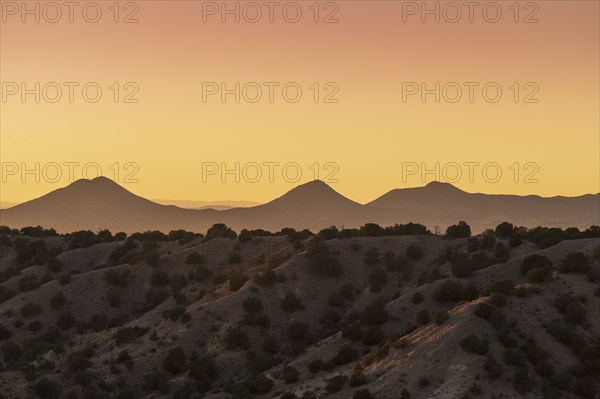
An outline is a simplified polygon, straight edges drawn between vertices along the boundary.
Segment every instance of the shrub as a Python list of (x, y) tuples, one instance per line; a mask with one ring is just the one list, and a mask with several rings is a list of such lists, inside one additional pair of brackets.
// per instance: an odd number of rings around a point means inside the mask
[(358, 357), (358, 353), (355, 349), (348, 345), (342, 345), (339, 349), (336, 355), (331, 359), (335, 365), (341, 365), (349, 363), (357, 359)]
[(290, 366), (285, 366), (283, 369), (283, 378), (286, 384), (290, 384), (295, 383), (298, 381), (299, 373), (294, 367)]
[(473, 266), (471, 262), (466, 255), (461, 255), (451, 262), (451, 270), (454, 276), (458, 278), (462, 278), (467, 277), (471, 275), (473, 271)]
[(121, 304), (120, 293), (119, 289), (115, 287), (110, 287), (107, 291), (107, 301), (111, 307), (120, 307)]
[(117, 330), (115, 337), (115, 342), (118, 347), (124, 344), (129, 343), (134, 341), (148, 332), (149, 328), (145, 328), (137, 326), (132, 327), (125, 327)]
[(299, 342), (304, 341), (308, 339), (308, 335), (309, 327), (307, 324), (300, 322), (290, 323), (286, 328), (286, 335), (290, 341), (295, 342)]
[(196, 252), (191, 252), (186, 258), (186, 264), (193, 265), (199, 265), (203, 263), (204, 263), (204, 259), (202, 255)]
[(449, 302), (458, 301), (464, 299), (465, 294), (464, 291), (464, 287), (458, 282), (450, 280), (446, 280), (438, 286), (434, 293), (434, 298), (441, 302)]
[(446, 322), (449, 318), (448, 312), (444, 309), (438, 309), (433, 312), (432, 317), (433, 321), (438, 325), (441, 325)]
[(38, 305), (30, 302), (21, 307), (21, 315), (25, 318), (38, 316), (41, 312), (41, 307)]
[(344, 298), (348, 300), (349, 300), (353, 299), (354, 295), (354, 288), (352, 284), (346, 284), (342, 286), (341, 286), (339, 290), (339, 294)]
[(246, 312), (251, 313), (259, 313), (262, 309), (262, 302), (260, 298), (256, 297), (248, 297), (243, 300), (243, 307)]
[(317, 373), (323, 369), (324, 363), (322, 359), (315, 359), (308, 363), (307, 367), (310, 373)]
[(422, 259), (423, 257), (423, 253), (422, 249), (418, 246), (414, 244), (410, 244), (406, 249), (406, 254), (407, 258), (412, 260), (414, 261), (418, 261)]
[(303, 309), (303, 307), (301, 299), (294, 294), (296, 293), (291, 292), (287, 292), (283, 300), (282, 301), (281, 305), (284, 311), (289, 313), (294, 312), (294, 311)]
[(61, 396), (62, 389), (58, 382), (47, 378), (43, 376), (35, 385), (34, 390), (36, 395), (41, 398), (48, 399), (59, 399)]
[(219, 370), (215, 361), (213, 357), (209, 355), (206, 355), (201, 357), (190, 362), (189, 371), (189, 376), (199, 381), (202, 385), (202, 390), (206, 391), (210, 389), (213, 381), (217, 379), (219, 374)]
[(520, 267), (520, 271), (522, 276), (527, 276), (528, 272), (533, 269), (538, 268), (552, 268), (553, 265), (551, 261), (545, 256), (537, 254), (531, 254), (533, 255), (526, 256), (521, 263)]
[(30, 275), (25, 276), (20, 279), (18, 283), (19, 287), (19, 290), (22, 292), (30, 291), (38, 288), (41, 284), (39, 279), (37, 275), (33, 274), (28, 274)]
[(236, 270), (231, 272), (230, 272), (228, 277), (229, 279), (229, 287), (231, 291), (235, 292), (239, 290), (248, 280), (248, 276), (241, 270)]
[(356, 391), (355, 391), (352, 397), (352, 399), (374, 399), (374, 397), (370, 392), (368, 389), (360, 389)]
[(58, 327), (62, 330), (66, 330), (70, 329), (74, 326), (76, 322), (71, 312), (67, 311), (66, 312), (62, 312), (58, 317), (56, 323)]
[(461, 340), (459, 344), (460, 344), (461, 348), (467, 352), (471, 353), (475, 353), (481, 355), (487, 354), (489, 347), (489, 343), (486, 339), (480, 340), (476, 335), (471, 334)]
[(423, 296), (420, 292), (416, 292), (412, 297), (411, 299), (413, 303), (414, 304), (418, 304), (422, 302), (423, 300)]
[(489, 354), (488, 355), (484, 364), (484, 369), (486, 372), (488, 378), (492, 379), (496, 379), (500, 377), (504, 372), (504, 368), (493, 355)]
[(372, 266), (377, 264), (381, 262), (380, 256), (380, 252), (378, 248), (374, 247), (370, 247), (366, 252), (364, 257), (364, 261), (366, 265)]
[(146, 302), (152, 306), (153, 307), (155, 307), (159, 305), (165, 301), (166, 299), (170, 297), (170, 295), (168, 291), (161, 289), (154, 289), (150, 288), (146, 293)]
[(332, 307), (343, 307), (344, 303), (344, 299), (338, 292), (334, 292), (329, 296), (328, 301), (328, 305)]
[(510, 251), (502, 242), (498, 242), (496, 245), (494, 256), (495, 256), (497, 262), (503, 263), (505, 262), (509, 259), (510, 255)]
[(589, 271), (590, 267), (590, 262), (587, 256), (581, 252), (575, 252), (567, 254), (563, 259), (562, 258), (556, 267), (556, 270), (560, 273), (572, 273), (570, 272), (580, 273)]
[(163, 365), (163, 369), (169, 373), (174, 375), (179, 374), (185, 370), (186, 366), (186, 356), (184, 350), (180, 347), (182, 346), (178, 346), (169, 350), (164, 360)]
[(57, 273), (61, 270), (63, 265), (61, 261), (57, 258), (56, 257), (52, 257), (48, 259), (47, 263), (47, 267), (49, 271), (53, 273)]
[(342, 272), (342, 267), (338, 260), (334, 257), (325, 241), (320, 237), (316, 235), (309, 243), (307, 250), (307, 255), (310, 261), (310, 268), (313, 274), (322, 276), (339, 277)]
[(168, 286), (170, 282), (170, 278), (169, 274), (162, 270), (155, 270), (152, 274), (150, 279), (151, 285), (155, 288)]
[(65, 285), (69, 284), (71, 281), (71, 275), (65, 273), (60, 276), (59, 279), (58, 278), (60, 284), (64, 286)]
[(356, 386), (363, 385), (366, 381), (366, 376), (364, 375), (363, 368), (360, 364), (361, 363), (357, 363), (354, 367), (351, 376), (350, 374), (349, 382), (350, 386)]
[(360, 325), (360, 323), (356, 322), (348, 324), (342, 328), (342, 336), (351, 340), (357, 340), (361, 338), (362, 336), (362, 329)]
[(275, 354), (277, 353), (279, 349), (276, 338), (275, 337), (271, 335), (267, 335), (264, 339), (262, 344), (262, 348), (264, 352), (271, 354)]
[(478, 317), (482, 318), (486, 320), (489, 320), (495, 310), (493, 306), (489, 305), (488, 303), (482, 302), (477, 305), (474, 311), (474, 314)]
[(333, 377), (326, 380), (325, 391), (329, 394), (331, 394), (340, 391), (347, 380), (347, 377), (342, 375), (338, 375)]
[(226, 332), (224, 337), (224, 341), (227, 349), (232, 350), (238, 349), (242, 349), (247, 350), (250, 346), (250, 344), (246, 332), (240, 329), (239, 327), (235, 328), (230, 327)]
[(372, 345), (381, 343), (384, 340), (385, 336), (383, 332), (379, 326), (371, 326), (363, 331), (361, 337), (363, 345)]
[(381, 290), (382, 286), (386, 284), (387, 280), (387, 274), (384, 268), (380, 266), (375, 266), (369, 275), (369, 280), (371, 287), (371, 292), (378, 292)]
[(512, 280), (508, 279), (503, 279), (505, 280), (498, 280), (492, 283), (490, 287), (490, 293), (496, 293), (507, 294), (511, 292), (514, 287), (514, 283)]
[(274, 271), (270, 269), (261, 274), (257, 275), (254, 280), (258, 285), (263, 286), (270, 286), (277, 282), (277, 273)]
[(566, 318), (572, 322), (581, 324), (585, 321), (587, 317), (587, 313), (585, 309), (576, 298), (572, 296), (567, 294), (563, 294), (555, 300), (555, 306), (560, 312), (564, 314)]
[(51, 306), (53, 310), (58, 310), (62, 308), (66, 302), (66, 298), (62, 292), (58, 292), (51, 298), (50, 303)]
[(360, 323), (363, 325), (371, 326), (373, 325), (382, 324), (386, 321), (388, 316), (385, 310), (385, 303), (381, 300), (375, 300), (361, 313), (360, 318)]
[(526, 278), (526, 281), (529, 283), (536, 284), (544, 282), (552, 277), (552, 268), (545, 268), (539, 267), (541, 268), (534, 268), (528, 271)]
[(426, 325), (431, 319), (429, 310), (425, 308), (423, 308), (418, 311), (415, 316), (415, 323), (418, 325)]
[(491, 295), (489, 302), (496, 306), (500, 308), (506, 305), (508, 302), (506, 295), (497, 293)]
[(452, 225), (447, 228), (446, 233), (447, 238), (467, 238), (471, 236), (471, 230), (469, 225), (465, 221), (461, 221), (456, 225)]

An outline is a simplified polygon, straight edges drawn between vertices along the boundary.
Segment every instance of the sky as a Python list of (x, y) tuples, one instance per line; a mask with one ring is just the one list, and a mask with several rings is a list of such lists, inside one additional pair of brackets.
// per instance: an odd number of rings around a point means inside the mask
[(461, 2), (414, 2), (390, 1), (205, 2), (197, 1), (77, 2), (73, 9), (34, 2), (1, 1), (0, 50), (0, 153), (2, 168), (0, 200), (22, 202), (67, 185), (70, 181), (104, 175), (143, 197), (186, 200), (244, 200), (265, 202), (299, 185), (319, 177), (345, 196), (366, 203), (394, 188), (421, 186), (433, 180), (447, 181), (468, 192), (575, 196), (600, 191), (600, 26), (599, 1), (478, 2), (471, 10)]

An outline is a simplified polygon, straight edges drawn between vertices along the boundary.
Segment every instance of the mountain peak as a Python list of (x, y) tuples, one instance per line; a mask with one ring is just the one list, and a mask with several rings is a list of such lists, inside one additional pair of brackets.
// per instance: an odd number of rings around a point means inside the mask
[(437, 191), (441, 190), (452, 191), (463, 191), (461, 190), (455, 186), (449, 183), (437, 181), (432, 181), (425, 185), (424, 188)]

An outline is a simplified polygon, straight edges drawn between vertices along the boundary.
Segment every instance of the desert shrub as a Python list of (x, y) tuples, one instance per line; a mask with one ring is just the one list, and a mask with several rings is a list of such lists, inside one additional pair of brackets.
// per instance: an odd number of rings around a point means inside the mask
[(325, 390), (328, 394), (332, 394), (341, 390), (343, 386), (346, 382), (347, 381), (347, 377), (343, 375), (337, 375), (333, 377), (326, 380)]
[(362, 329), (359, 322), (356, 322), (345, 325), (342, 330), (342, 336), (351, 340), (356, 340), (361, 339), (362, 335)]
[(466, 337), (462, 339), (459, 343), (462, 349), (467, 352), (476, 354), (483, 355), (487, 353), (489, 348), (489, 342), (484, 339), (479, 339), (476, 335), (471, 334)]
[(168, 273), (162, 270), (155, 270), (152, 274), (150, 280), (151, 284), (154, 288), (165, 287), (169, 285), (170, 281), (170, 277)]
[(7, 363), (11, 361), (15, 361), (19, 359), (22, 353), (21, 347), (17, 344), (11, 341), (6, 341), (8, 342), (3, 342), (0, 346), (0, 351), (2, 354), (2, 359)]
[(487, 229), (482, 233), (481, 238), (481, 248), (484, 249), (488, 249), (493, 247), (496, 243), (496, 239), (494, 231), (490, 229)]
[(253, 351), (248, 351), (246, 354), (248, 370), (255, 375), (264, 372), (273, 367), (273, 359), (270, 355), (257, 353)]
[(423, 300), (423, 296), (420, 292), (416, 292), (412, 297), (411, 299), (413, 304), (418, 304), (422, 302)]
[(494, 233), (495, 232), (496, 237), (503, 239), (509, 238), (515, 231), (515, 228), (513, 224), (508, 222), (503, 222), (496, 226)]
[(482, 318), (486, 320), (489, 320), (495, 310), (493, 306), (489, 305), (488, 303), (482, 302), (475, 307), (474, 313), (476, 316)]
[(470, 276), (472, 273), (474, 268), (472, 263), (469, 259), (465, 254), (461, 254), (455, 259), (451, 263), (451, 270), (454, 276), (458, 278), (464, 278)]
[(118, 288), (114, 287), (110, 287), (107, 291), (107, 298), (106, 296), (107, 301), (111, 307), (120, 307), (121, 303), (121, 294)]
[(511, 292), (514, 287), (514, 283), (512, 280), (508, 279), (503, 279), (505, 280), (497, 280), (490, 285), (489, 289), (491, 294), (496, 293), (507, 294)]
[(594, 378), (590, 377), (575, 377), (575, 385), (574, 389), (577, 394), (581, 396), (586, 398), (593, 399), (596, 397), (597, 387), (597, 382)]
[(50, 301), (50, 305), (53, 310), (58, 310), (60, 309), (64, 306), (66, 302), (66, 298), (62, 292), (58, 292), (52, 297)]
[(213, 224), (213, 226), (207, 230), (207, 234), (205, 236), (202, 240), (203, 243), (218, 238), (230, 238), (232, 239), (237, 237), (237, 233), (223, 223)]
[(194, 251), (187, 256), (185, 262), (190, 265), (199, 265), (203, 263), (204, 263), (204, 259), (202, 255)]
[(380, 256), (380, 252), (378, 248), (374, 247), (370, 247), (366, 252), (363, 260), (366, 265), (371, 266), (378, 264), (381, 261)]
[(467, 238), (471, 236), (471, 230), (469, 225), (465, 221), (460, 221), (458, 224), (447, 227), (446, 234), (446, 238)]
[(230, 327), (226, 332), (224, 338), (224, 342), (227, 349), (232, 350), (241, 349), (245, 350), (250, 347), (250, 343), (246, 332), (238, 327)]
[(422, 259), (423, 257), (423, 251), (418, 245), (412, 244), (406, 248), (406, 254), (407, 258), (412, 260), (414, 261), (418, 261)]
[(71, 312), (67, 311), (65, 311), (60, 314), (57, 319), (56, 324), (61, 330), (66, 330), (70, 329), (74, 326), (76, 322)]
[(219, 374), (219, 370), (217, 365), (213, 357), (209, 355), (206, 355), (194, 360), (190, 362), (189, 371), (189, 377), (193, 378), (202, 384), (202, 391), (208, 391), (211, 387), (213, 382), (218, 378)]
[(366, 377), (364, 373), (363, 368), (360, 364), (361, 363), (357, 363), (354, 367), (352, 372), (348, 381), (351, 387), (352, 386), (358, 386), (363, 385), (366, 381)]
[(494, 305), (500, 308), (506, 305), (508, 302), (506, 295), (497, 293), (491, 295), (489, 302)]
[(213, 278), (213, 282), (215, 285), (222, 284), (226, 281), (227, 281), (227, 273), (221, 272), (223, 273), (217, 273)]
[(567, 294), (563, 294), (555, 300), (555, 306), (560, 312), (564, 314), (566, 318), (572, 322), (580, 324), (586, 321), (587, 317), (587, 312), (583, 306), (580, 303), (578, 299), (572, 296)]
[(418, 311), (415, 316), (415, 323), (418, 325), (424, 325), (428, 324), (431, 319), (429, 310), (425, 308), (423, 308)]
[(295, 293), (291, 292), (287, 292), (284, 298), (281, 303), (281, 305), (284, 311), (290, 313), (299, 310), (303, 309), (303, 307), (301, 299), (295, 295)]
[(531, 390), (533, 385), (533, 380), (529, 377), (527, 369), (523, 367), (519, 367), (515, 372), (513, 379), (513, 384), (515, 388), (518, 392), (527, 392)]
[(263, 273), (256, 276), (254, 280), (258, 285), (263, 286), (270, 286), (277, 282), (277, 273), (273, 270), (269, 269)]
[(324, 363), (322, 359), (315, 359), (308, 363), (307, 367), (309, 372), (314, 374), (319, 372), (323, 369), (324, 365)]
[(356, 391), (355, 391), (352, 397), (352, 399), (374, 399), (374, 397), (368, 389), (360, 389)]
[(552, 268), (535, 268), (528, 271), (526, 278), (527, 283), (537, 284), (549, 280), (552, 276)]
[(0, 286), (0, 304), (10, 299), (16, 295), (16, 293), (14, 290), (7, 288), (3, 286)]
[(522, 276), (526, 276), (529, 271), (536, 268), (552, 268), (553, 265), (551, 261), (545, 256), (537, 254), (533, 254), (525, 257), (521, 263), (520, 267), (520, 271)]
[(294, 322), (287, 326), (285, 331), (287, 336), (290, 341), (295, 342), (299, 342), (306, 341), (309, 337), (309, 327), (306, 323), (298, 322)]
[(34, 390), (36, 395), (41, 398), (48, 399), (58, 399), (61, 397), (62, 389), (59, 383), (53, 380), (44, 377), (35, 383)]
[(348, 345), (342, 345), (339, 349), (336, 355), (332, 359), (333, 364), (337, 365), (341, 365), (349, 363), (357, 359), (358, 357), (358, 353), (355, 349)]
[(145, 334), (149, 331), (149, 327), (143, 327), (135, 326), (133, 327), (125, 327), (117, 330), (115, 337), (115, 342), (117, 346), (132, 342)]
[(373, 345), (381, 343), (384, 340), (385, 336), (382, 330), (379, 326), (372, 326), (362, 331), (361, 339), (364, 346)]
[(387, 274), (384, 268), (379, 266), (375, 266), (372, 270), (369, 275), (369, 282), (371, 287), (370, 288), (372, 292), (379, 292), (383, 285), (387, 284)]
[(170, 390), (169, 383), (169, 378), (167, 374), (161, 371), (156, 371), (151, 373), (143, 375), (141, 387), (145, 391), (158, 391), (163, 394), (165, 394)]
[(310, 261), (310, 269), (314, 274), (322, 276), (339, 277), (342, 272), (342, 266), (331, 252), (328, 246), (322, 238), (317, 236), (310, 240), (307, 250), (307, 255)]
[(265, 353), (273, 354), (277, 353), (279, 349), (278, 344), (276, 338), (272, 335), (267, 335), (264, 339), (262, 344), (262, 348)]
[(411, 399), (411, 394), (405, 389), (403, 389), (401, 393), (400, 399)]
[(64, 286), (70, 283), (72, 278), (70, 274), (65, 273), (60, 276), (59, 277), (59, 283)]
[(370, 326), (379, 324), (383, 324), (387, 319), (388, 316), (385, 310), (385, 305), (384, 301), (380, 300), (376, 300), (369, 304), (365, 309), (360, 316), (360, 323), (363, 325)]
[(240, 252), (239, 251), (235, 251), (228, 254), (228, 264), (232, 265), (233, 264), (237, 264), (242, 262), (242, 257)]
[(285, 366), (283, 369), (283, 378), (285, 383), (288, 384), (296, 383), (298, 381), (299, 373), (294, 367), (290, 366)]
[(164, 360), (163, 365), (163, 369), (167, 372), (174, 375), (179, 374), (186, 369), (186, 356), (184, 351), (181, 346), (178, 346), (169, 350)]
[(573, 252), (568, 254), (563, 258), (559, 262), (556, 266), (556, 270), (560, 273), (572, 273), (570, 272), (580, 273), (589, 271), (590, 267), (590, 263), (589, 259), (586, 255), (581, 252)]
[(155, 289), (151, 288), (147, 290), (146, 295), (146, 302), (153, 307), (155, 307), (159, 305), (165, 301), (166, 299), (170, 297), (170, 296), (169, 292), (163, 289)]
[(38, 288), (41, 284), (39, 279), (37, 275), (35, 274), (29, 274), (29, 275), (22, 277), (18, 282), (19, 289), (21, 292), (25, 292), (33, 290)]
[(262, 309), (262, 302), (260, 298), (256, 297), (248, 297), (243, 300), (243, 307), (246, 312), (251, 313), (259, 313)]
[(12, 336), (12, 331), (7, 327), (1, 324), (0, 325), (0, 341), (7, 340), (11, 338)]
[(438, 309), (433, 312), (432, 317), (433, 321), (438, 325), (441, 325), (446, 322), (449, 318), (448, 312), (444, 309)]
[(242, 271), (244, 270), (238, 269), (240, 270), (235, 270), (230, 272), (228, 276), (229, 280), (229, 287), (231, 291), (235, 292), (239, 290), (248, 280), (248, 276)]
[(266, 314), (262, 313), (246, 313), (244, 316), (243, 321), (245, 324), (259, 326), (265, 328), (267, 328), (270, 324), (270, 320), (269, 318)]
[(488, 354), (488, 355), (484, 364), (484, 370), (486, 371), (487, 377), (493, 380), (498, 378), (502, 375), (504, 371), (504, 367), (500, 363), (492, 354)]
[(166, 311), (166, 315), (171, 321), (175, 321), (180, 319), (183, 315), (184, 314), (186, 309), (185, 306), (178, 305)]
[(498, 330), (503, 328), (507, 325), (507, 321), (506, 317), (503, 312), (498, 309), (495, 309), (492, 313), (488, 321), (489, 321), (493, 328), (497, 329)]
[[(212, 277), (212, 273), (206, 266), (202, 265), (196, 265), (194, 270), (189, 274), (190, 279), (193, 279), (199, 282), (202, 282), (207, 280)], [(221, 283), (225, 281), (227, 277), (225, 273), (223, 273), (219, 275), (221, 275), (223, 280), (218, 283)], [(217, 278), (215, 275), (215, 279)], [(214, 283), (217, 284), (217, 282)]]
[(507, 261), (509, 259), (510, 255), (510, 251), (508, 247), (501, 242), (497, 242), (495, 250), (494, 255), (497, 262), (503, 263)]
[(29, 302), (21, 307), (21, 315), (25, 318), (38, 316), (41, 312), (41, 308), (39, 305)]
[(260, 395), (265, 394), (271, 391), (273, 384), (273, 380), (267, 377), (262, 374), (248, 377), (245, 382), (246, 386), (250, 389), (251, 392)]
[(431, 385), (431, 380), (429, 376), (423, 375), (418, 378), (418, 382), (419, 388), (423, 389)]
[(171, 290), (174, 295), (178, 293), (185, 287), (188, 285), (188, 280), (186, 276), (184, 275), (174, 275), (171, 277), (170, 286)]
[(47, 267), (49, 271), (53, 273), (57, 273), (61, 271), (63, 265), (61, 261), (57, 258), (56, 257), (52, 257), (48, 259), (47, 263)]
[(465, 295), (464, 291), (464, 287), (458, 282), (450, 280), (446, 280), (437, 287), (434, 293), (434, 298), (441, 302), (449, 302), (458, 301), (463, 300)]
[(344, 303), (344, 298), (337, 292), (333, 292), (328, 298), (328, 305), (332, 307), (343, 307)]
[(352, 284), (346, 284), (341, 286), (339, 290), (339, 294), (344, 298), (348, 300), (349, 300), (353, 299), (354, 295), (354, 288)]

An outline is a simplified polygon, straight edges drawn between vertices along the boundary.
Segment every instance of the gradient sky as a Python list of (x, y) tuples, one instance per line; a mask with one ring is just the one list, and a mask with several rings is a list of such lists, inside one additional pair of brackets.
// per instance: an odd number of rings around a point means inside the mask
[[(403, 161), (426, 165), (474, 162), (500, 165), (503, 177), (497, 182), (485, 181), (480, 165), (469, 182), (466, 166), (455, 185), (470, 192), (554, 195), (577, 195), (600, 192), (599, 74), (600, 66), (599, 1), (535, 1), (539, 11), (522, 1), (518, 23), (514, 23), (513, 1), (500, 1), (503, 14), (497, 23), (486, 22), (479, 7), (470, 23), (464, 7), (462, 19), (455, 23), (420, 20), (420, 14), (403, 17), (403, 2), (381, 1), (338, 1), (337, 23), (321, 22), (334, 8), (321, 1), (319, 23), (314, 23), (313, 1), (301, 1), (302, 17), (298, 23), (285, 22), (279, 6), (270, 24), (265, 13), (258, 23), (221, 21), (220, 14), (203, 17), (201, 1), (136, 1), (138, 23), (115, 23), (110, 1), (100, 1), (103, 13), (99, 23), (87, 23), (78, 9), (71, 24), (65, 14), (59, 23), (25, 21), (2, 1), (3, 19), (0, 31), (0, 77), (5, 90), (7, 82), (26, 83), (98, 82), (104, 93), (99, 103), (87, 103), (76, 89), (74, 103), (68, 103), (66, 87), (59, 103), (34, 102), (31, 94), (23, 104), (18, 94), (0, 102), (0, 153), (3, 165), (1, 200), (22, 202), (68, 184), (67, 167), (62, 167), (63, 177), (54, 182), (7, 174), (10, 166), (73, 162), (99, 164), (106, 176), (115, 178), (113, 165), (119, 163), (118, 181), (131, 191), (148, 198), (267, 201), (298, 185), (283, 179), (280, 166), (270, 183), (264, 166), (262, 179), (255, 183), (210, 176), (203, 183), (202, 162), (226, 163), (232, 169), (235, 163), (297, 162), (304, 171), (299, 183), (314, 179), (313, 165), (318, 162), (322, 180), (327, 174), (325, 163), (337, 164), (335, 189), (358, 202), (367, 202), (393, 188), (421, 186), (436, 176), (402, 175)], [(268, 103), (265, 89), (260, 103), (234, 102), (232, 96), (223, 104), (216, 95), (203, 103), (202, 82), (246, 83), (251, 82), (298, 82), (304, 94), (298, 103), (287, 103), (276, 89), (274, 103)], [(417, 94), (403, 102), (403, 82), (433, 83), (497, 82), (504, 94), (496, 104), (484, 101), (478, 88), (471, 104), (465, 87), (461, 101), (435, 103), (431, 94), (423, 104)], [(138, 103), (114, 103), (109, 87), (115, 82), (136, 82)], [(339, 103), (313, 102), (312, 82), (323, 84), (335, 81)], [(527, 82), (537, 85), (536, 103), (524, 103)], [(136, 183), (125, 181), (127, 163), (137, 164)], [(511, 84), (520, 82), (520, 102), (515, 103)], [(537, 23), (522, 23), (534, 10)], [(527, 173), (534, 172), (537, 182), (525, 182)], [(519, 164), (520, 173), (515, 183), (514, 164)], [(81, 169), (76, 167), (74, 178), (82, 178)], [(121, 9), (120, 19), (133, 10)]]

